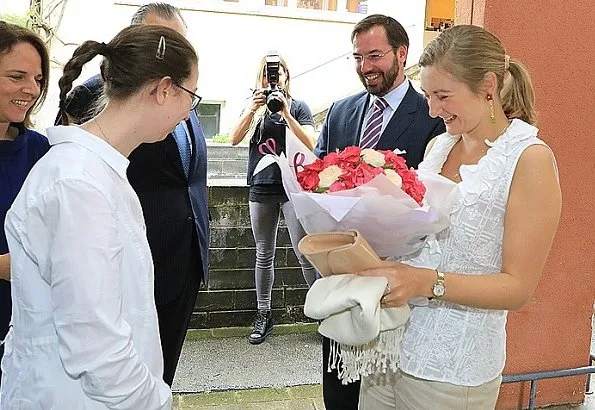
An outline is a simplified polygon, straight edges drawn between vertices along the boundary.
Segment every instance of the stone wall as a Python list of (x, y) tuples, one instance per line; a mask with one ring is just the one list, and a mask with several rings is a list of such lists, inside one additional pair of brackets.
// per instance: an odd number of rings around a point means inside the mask
[[(507, 359), (504, 374), (514, 374), (582, 367), (588, 365), (591, 345), (593, 305), (595, 290), (594, 236), (595, 226), (595, 184), (591, 183), (595, 155), (592, 139), (595, 122), (591, 93), (584, 85), (587, 77), (592, 85), (593, 74), (580, 75), (576, 67), (591, 67), (595, 62), (595, 55), (592, 51), (595, 44), (592, 28), (594, 12), (593, 3), (582, 0), (568, 0), (556, 7), (545, 7), (543, 2), (511, 0), (457, 0), (455, 23), (481, 25), (496, 35), (503, 43), (510, 58), (518, 58), (529, 70), (534, 85), (537, 106), (539, 134), (555, 153), (559, 171), (563, 202), (561, 218), (555, 240), (538, 286), (530, 301), (520, 310), (509, 314), (507, 322)], [(583, 402), (586, 376), (579, 376), (537, 381), (536, 386), (536, 407)], [(497, 409), (517, 409), (527, 405), (531, 389), (530, 382), (507, 384), (501, 387)], [(556, 77), (551, 76), (551, 54), (542, 50), (551, 50), (557, 44)]]
[[(248, 204), (248, 188), (245, 184), (245, 161), (246, 147), (222, 147), (216, 148), (209, 146), (209, 207), (211, 215), (210, 270), (210, 279), (208, 285), (200, 290), (191, 322), (190, 328), (211, 328), (233, 326), (250, 326), (256, 310), (256, 298), (254, 278), (255, 248), (250, 222)], [(275, 278), (272, 297), (272, 304), (275, 323), (288, 323), (309, 321), (303, 314), (303, 305), (307, 287), (293, 249), (282, 216), (278, 233), (275, 260)], [(241, 165), (242, 160), (244, 164), (243, 175)]]
[(227, 143), (216, 144), (214, 143), (208, 143), (208, 157), (207, 164), (209, 185), (220, 185), (219, 180), (224, 179), (231, 179), (235, 180), (234, 186), (244, 184), (246, 180), (246, 176), (248, 149), (246, 145), (233, 146)]

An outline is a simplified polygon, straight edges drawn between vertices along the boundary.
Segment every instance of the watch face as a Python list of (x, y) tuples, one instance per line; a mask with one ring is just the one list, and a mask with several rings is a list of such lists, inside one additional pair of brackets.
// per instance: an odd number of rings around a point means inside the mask
[(443, 283), (436, 283), (433, 287), (432, 291), (435, 297), (442, 297), (445, 293), (445, 287)]

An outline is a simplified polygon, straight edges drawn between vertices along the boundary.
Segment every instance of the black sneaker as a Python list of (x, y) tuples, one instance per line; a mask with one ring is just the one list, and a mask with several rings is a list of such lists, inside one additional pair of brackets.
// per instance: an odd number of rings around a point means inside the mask
[(254, 326), (252, 332), (249, 337), (249, 343), (254, 344), (258, 344), (262, 343), (271, 332), (273, 328), (273, 323), (272, 314), (270, 310), (258, 310), (254, 322)]

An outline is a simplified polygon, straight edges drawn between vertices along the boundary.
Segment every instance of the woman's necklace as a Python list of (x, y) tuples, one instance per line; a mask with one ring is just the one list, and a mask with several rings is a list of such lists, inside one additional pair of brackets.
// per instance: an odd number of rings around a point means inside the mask
[(93, 119), (93, 120), (97, 126), (102, 135), (104, 140), (110, 145), (111, 145), (110, 141), (106, 134), (104, 132), (102, 128), (98, 122), (95, 116)]
[(469, 165), (474, 164), (486, 153), (489, 148), (489, 147), (484, 144), (484, 148), (481, 151), (477, 156), (470, 160), (468, 164), (465, 164), (461, 163), (459, 167), (459, 171), (455, 174), (453, 175), (453, 179), (460, 179), (460, 171), (462, 166), (465, 165)]
[[(471, 160), (467, 161), (468, 163), (469, 164), (465, 164), (461, 163), (458, 169), (459, 171), (453, 175), (453, 179), (461, 180), (460, 175), (461, 166), (475, 164), (486, 154), (490, 147), (484, 142), (484, 147), (477, 156), (473, 157)], [(512, 122), (508, 121), (506, 125), (498, 135), (498, 137), (505, 133), (505, 132)]]

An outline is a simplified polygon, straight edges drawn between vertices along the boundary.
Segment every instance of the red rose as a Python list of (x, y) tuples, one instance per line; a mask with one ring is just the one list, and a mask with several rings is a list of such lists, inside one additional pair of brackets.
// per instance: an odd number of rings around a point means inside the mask
[(334, 192), (341, 191), (347, 189), (343, 181), (339, 180), (331, 184), (328, 190), (330, 192)]
[[(304, 166), (304, 169), (296, 174), (299, 183), (304, 190), (312, 192), (335, 192), (354, 188), (368, 183), (387, 168), (392, 169), (402, 177), (402, 190), (413, 198), (421, 206), (426, 190), (425, 186), (418, 179), (414, 168), (409, 169), (403, 157), (389, 150), (378, 150), (384, 155), (385, 165), (381, 167), (376, 167), (364, 162), (361, 157), (362, 148), (355, 146), (350, 146), (341, 151), (337, 150), (328, 154), (323, 160), (318, 159), (311, 164)], [(342, 172), (329, 188), (320, 188), (320, 172), (333, 165), (339, 167)]]
[(396, 154), (392, 151), (383, 151), (383, 152), (385, 156), (385, 162), (390, 165), (394, 168), (396, 172), (400, 174), (400, 171), (405, 171), (407, 170), (407, 166), (405, 161), (404, 158), (399, 155)]
[(331, 152), (326, 155), (323, 159), (324, 166), (325, 168), (331, 165), (337, 165), (341, 162), (341, 158), (340, 158), (338, 153), (336, 152)]
[(381, 168), (374, 167), (366, 163), (362, 162), (356, 168), (352, 174), (351, 180), (355, 186), (359, 186), (369, 182), (376, 176), (383, 172)]
[(320, 180), (319, 179), (318, 172), (313, 170), (308, 169), (304, 169), (304, 170), (297, 173), (297, 179), (302, 188), (303, 189), (309, 191), (314, 191), (318, 188)]
[(318, 173), (322, 171), (325, 167), (325, 165), (323, 161), (319, 159), (317, 159), (312, 163), (304, 166), (304, 170), (310, 170), (318, 172)]
[(353, 166), (357, 165), (360, 162), (361, 148), (356, 146), (349, 146), (339, 153), (339, 157), (341, 158), (343, 162), (347, 163)]
[(426, 190), (425, 186), (420, 181), (416, 179), (415, 183), (413, 184), (409, 194), (421, 207), (423, 200)]
[(402, 189), (416, 201), (421, 206), (426, 190), (425, 186), (419, 180), (416, 173), (412, 168), (400, 174), (403, 180)]
[(356, 187), (355, 183), (352, 176), (354, 174), (352, 173), (347, 173), (349, 174), (345, 174), (343, 178), (342, 178), (344, 189), (351, 189)]

